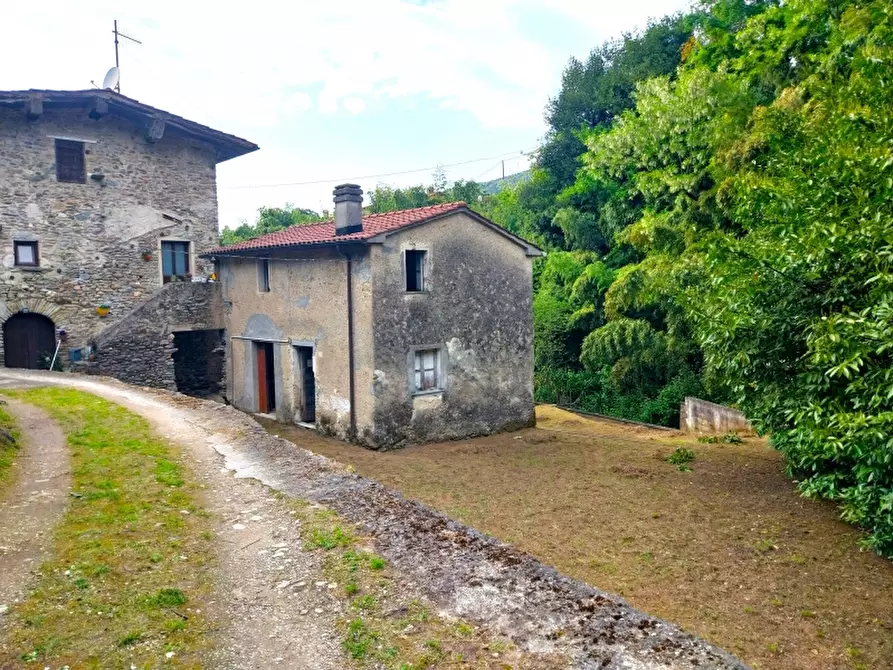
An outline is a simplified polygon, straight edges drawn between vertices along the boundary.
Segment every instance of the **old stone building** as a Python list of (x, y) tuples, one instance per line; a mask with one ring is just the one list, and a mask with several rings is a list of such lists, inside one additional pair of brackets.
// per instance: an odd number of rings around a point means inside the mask
[(291, 228), (213, 251), (221, 283), (227, 342), (227, 394), (233, 405), (246, 411), (274, 414), (281, 421), (314, 424), (318, 430), (376, 448), (485, 434), (534, 424), (532, 337), (532, 258), (542, 254), (535, 246), (495, 225), (460, 202), (363, 217), (361, 189), (353, 184), (335, 188), (335, 221)]
[[(33, 90), (0, 92), (0, 321), (3, 325), (0, 359), (9, 367), (47, 367), (61, 333), (60, 360), (141, 384), (174, 388), (179, 380), (186, 391), (213, 383), (214, 367), (222, 368), (220, 286), (205, 282), (214, 268), (201, 254), (217, 244), (216, 164), (258, 149), (254, 144), (141, 103), (108, 90), (66, 91)], [(187, 369), (189, 361), (199, 360), (189, 352), (203, 353), (195, 368)]]

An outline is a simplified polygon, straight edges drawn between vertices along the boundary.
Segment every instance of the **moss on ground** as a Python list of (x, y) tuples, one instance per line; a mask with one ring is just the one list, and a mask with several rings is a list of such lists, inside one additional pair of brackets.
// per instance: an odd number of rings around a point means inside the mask
[(38, 582), (29, 596), (10, 611), (7, 630), (15, 658), (0, 658), (0, 666), (95, 668), (199, 668), (200, 656), (209, 644), (209, 624), (200, 613), (210, 591), (212, 559), (210, 519), (196, 503), (195, 492), (175, 446), (154, 434), (145, 419), (101, 398), (72, 389), (36, 388), (12, 394), (45, 410), (60, 423), (67, 437), (72, 459), (72, 486), (70, 506), (54, 532), (50, 559), (42, 565)]

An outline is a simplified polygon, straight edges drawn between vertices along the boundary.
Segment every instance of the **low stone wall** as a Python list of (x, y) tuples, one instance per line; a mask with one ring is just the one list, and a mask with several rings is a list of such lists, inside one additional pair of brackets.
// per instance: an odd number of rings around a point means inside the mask
[(686, 397), (680, 408), (680, 429), (687, 432), (706, 433), (753, 432), (753, 428), (743, 413), (735, 409), (693, 397)]
[(223, 329), (222, 306), (220, 285), (216, 283), (178, 282), (166, 285), (151, 298), (114, 325), (100, 333), (94, 340), (95, 365), (91, 366), (90, 373), (113, 377), (133, 384), (176, 391), (178, 387), (175, 360), (176, 345), (174, 333), (182, 331), (218, 331)]

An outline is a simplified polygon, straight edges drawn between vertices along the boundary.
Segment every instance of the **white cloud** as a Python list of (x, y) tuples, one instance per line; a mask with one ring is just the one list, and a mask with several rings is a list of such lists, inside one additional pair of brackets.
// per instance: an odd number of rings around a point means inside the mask
[[(80, 88), (101, 77), (112, 59), (111, 18), (144, 42), (141, 46), (122, 41), (122, 91), (206, 120), (224, 117), (259, 126), (307, 111), (307, 99), (293, 91), (316, 92), (320, 110), (328, 114), (343, 109), (356, 114), (358, 102), (344, 103), (347, 98), (424, 96), (468, 112), (488, 127), (541, 127), (544, 100), (554, 89), (567, 54), (560, 45), (542, 43), (521, 31), (518, 20), (534, 0), (450, 0), (424, 5), (388, 0), (342, 0), (336, 4), (305, 0), (286, 4), (260, 0), (235, 11), (207, 12), (202, 3), (162, 0), (147, 4), (96, 0), (86, 9), (61, 0), (47, 0), (39, 12), (21, 5), (6, 8), (0, 39), (7, 63), (18, 62), (18, 68), (3, 68), (0, 87), (25, 86)], [(593, 44), (604, 37), (605, 16), (622, 16), (625, 10), (616, 3), (584, 3), (573, 0), (548, 0), (553, 11), (593, 28)], [(631, 0), (646, 17), (646, 2), (660, 14), (662, 0)], [(34, 40), (54, 47), (41, 53), (33, 52)], [(12, 57), (20, 52), (33, 54), (26, 62)], [(622, 21), (612, 19), (606, 23), (622, 28)]]
[(354, 96), (350, 96), (344, 99), (343, 103), (346, 110), (353, 114), (359, 114), (365, 109), (366, 105), (365, 101), (361, 98)]

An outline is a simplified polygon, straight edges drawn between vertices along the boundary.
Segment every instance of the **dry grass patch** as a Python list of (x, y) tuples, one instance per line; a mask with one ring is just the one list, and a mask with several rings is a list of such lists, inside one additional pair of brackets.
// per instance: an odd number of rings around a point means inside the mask
[(834, 505), (802, 499), (782, 471), (782, 457), (759, 439), (704, 444), (674, 433), (624, 426), (585, 418), (550, 407), (538, 407), (539, 427), (515, 433), (379, 453), (315, 435), (311, 431), (272, 424), (270, 430), (345, 464), (478, 529), (508, 542), (586, 583), (624, 596), (633, 606), (669, 620), (733, 652), (754, 667), (783, 670), (872, 669), (893, 668), (893, 563), (858, 549), (859, 532), (838, 519)]
[(70, 389), (40, 388), (14, 393), (17, 398), (43, 408), (62, 425), (72, 452), (72, 489), (70, 506), (54, 533), (51, 558), (41, 567), (39, 580), (33, 592), (12, 610), (8, 630), (16, 658), (0, 659), (0, 666), (95, 668), (200, 668), (199, 653), (207, 647), (208, 625), (200, 611), (210, 588), (212, 556), (208, 517), (195, 503), (196, 488), (189, 482), (175, 446), (155, 435), (145, 420), (119, 406), (89, 394)]

